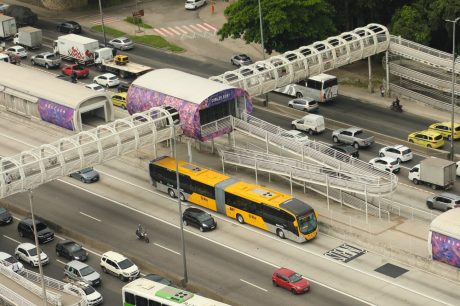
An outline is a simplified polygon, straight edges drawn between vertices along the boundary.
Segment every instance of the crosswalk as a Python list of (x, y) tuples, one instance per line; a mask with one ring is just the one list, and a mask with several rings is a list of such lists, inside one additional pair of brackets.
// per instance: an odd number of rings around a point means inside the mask
[[(103, 22), (104, 20), (104, 24), (108, 24), (113, 23), (119, 21), (121, 21), (121, 19), (116, 17), (112, 17), (108, 16), (110, 17), (104, 17)], [(91, 24), (97, 25), (101, 25), (102, 23), (101, 19), (99, 18), (99, 19), (90, 20)]]
[(210, 32), (214, 32), (218, 29), (208, 23), (205, 22), (201, 23), (175, 26), (163, 27), (154, 28), (153, 31), (159, 35), (165, 37), (176, 36), (180, 36), (195, 33)]

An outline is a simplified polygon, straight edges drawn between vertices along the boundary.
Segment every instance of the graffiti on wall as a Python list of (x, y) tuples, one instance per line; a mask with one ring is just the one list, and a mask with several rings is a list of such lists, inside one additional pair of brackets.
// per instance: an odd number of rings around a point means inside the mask
[(432, 252), (433, 260), (437, 260), (448, 264), (453, 266), (460, 267), (460, 240), (441, 234), (436, 232), (432, 232), (431, 240)]
[(71, 130), (74, 130), (74, 124), (73, 119), (74, 113), (74, 109), (40, 98), (38, 101), (38, 109), (40, 116), (43, 121), (49, 122), (61, 127)]

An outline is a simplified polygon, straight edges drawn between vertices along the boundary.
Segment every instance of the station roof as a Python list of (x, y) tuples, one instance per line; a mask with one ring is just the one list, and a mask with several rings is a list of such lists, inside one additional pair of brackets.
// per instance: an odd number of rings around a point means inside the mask
[(196, 104), (200, 104), (209, 97), (219, 92), (226, 90), (235, 88), (235, 87), (214, 81), (188, 73), (173, 69), (156, 69), (137, 78), (132, 84), (136, 86), (152, 90), (190, 102)]
[(430, 230), (459, 239), (460, 239), (460, 208), (456, 208), (447, 211), (439, 215), (432, 221), (430, 226)]
[(4, 62), (0, 62), (0, 87), (5, 87), (29, 96), (45, 99), (74, 109), (78, 108), (80, 104), (88, 100), (99, 97), (107, 99), (105, 92), (99, 92), (93, 91), (82, 86), (79, 86), (70, 82), (58, 79), (52, 74), (45, 73), (36, 69), (30, 69)]

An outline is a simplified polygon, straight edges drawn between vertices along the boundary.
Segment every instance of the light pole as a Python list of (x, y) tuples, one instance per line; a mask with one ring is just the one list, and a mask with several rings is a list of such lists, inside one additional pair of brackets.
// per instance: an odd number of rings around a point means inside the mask
[[(102, 9), (101, 0), (99, 0), (99, 6), (101, 19), (101, 23), (102, 29), (104, 40), (104, 46), (107, 46), (106, 37), (105, 29), (104, 26), (104, 22)], [(137, 0), (136, 3), (137, 5)]]
[(43, 305), (46, 306), (48, 305), (47, 300), (46, 290), (44, 280), (43, 270), (41, 260), (41, 251), (38, 242), (38, 237), (36, 227), (34, 214), (33, 207), (33, 192), (30, 188), (28, 192), (29, 198), (30, 208), (33, 227), (34, 237), (36, 249), (36, 251), (38, 255), (38, 262), (39, 272), (41, 280), (42, 291), (43, 297)]
[[(262, 50), (263, 60), (265, 60), (265, 53), (264, 42), (263, 29), (263, 25), (261, 8), (261, 4), (260, 0), (258, 0), (258, 6), (260, 23), (261, 41)], [(268, 105), (268, 93), (265, 93), (265, 95), (264, 106), (267, 107)]]
[(455, 101), (455, 51), (455, 47), (456, 39), (455, 34), (456, 24), (460, 19), (460, 17), (458, 17), (454, 20), (444, 20), (447, 22), (451, 22), (453, 25), (453, 45), (452, 58), (453, 56), (452, 63), (452, 96), (451, 123), (451, 128), (450, 143), (451, 147), (450, 154), (450, 160), (454, 160), (454, 123)]

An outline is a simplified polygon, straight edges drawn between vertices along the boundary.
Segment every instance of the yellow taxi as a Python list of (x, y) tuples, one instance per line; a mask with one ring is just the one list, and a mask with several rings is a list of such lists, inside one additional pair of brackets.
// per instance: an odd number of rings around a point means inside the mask
[[(442, 122), (438, 123), (435, 123), (429, 126), (429, 130), (431, 130), (439, 133), (445, 138), (450, 139), (451, 135), (451, 122)], [(460, 123), (454, 123), (454, 140), (455, 140), (460, 138)]]
[(430, 148), (438, 148), (443, 146), (444, 144), (444, 140), (443, 135), (439, 133), (431, 130), (422, 130), (424, 131), (420, 131), (412, 133), (408, 135), (408, 141), (416, 144)]
[(114, 62), (118, 65), (124, 65), (128, 63), (129, 61), (129, 60), (128, 56), (124, 55), (116, 55), (114, 58)]
[(126, 92), (119, 92), (121, 93), (114, 94), (111, 99), (114, 106), (117, 106), (122, 108), (125, 109), (127, 108), (126, 102), (126, 98), (127, 94)]

